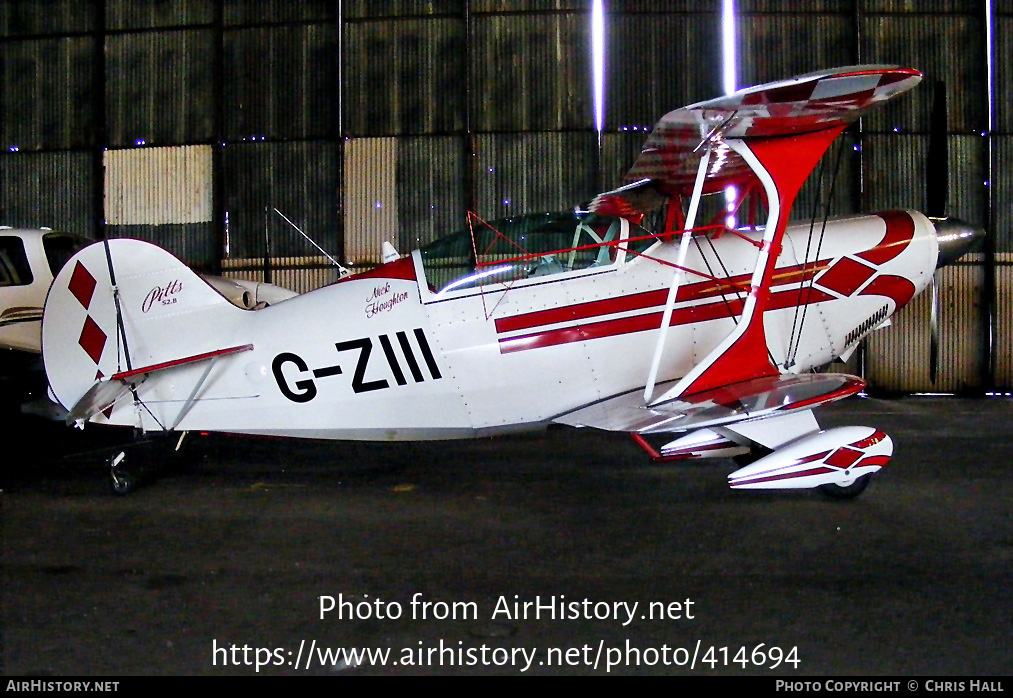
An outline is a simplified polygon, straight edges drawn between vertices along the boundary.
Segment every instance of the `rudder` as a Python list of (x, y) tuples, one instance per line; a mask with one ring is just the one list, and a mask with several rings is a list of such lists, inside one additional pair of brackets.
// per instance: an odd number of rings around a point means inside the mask
[(247, 312), (237, 308), (173, 255), (154, 244), (132, 239), (112, 239), (95, 243), (74, 254), (55, 278), (47, 298), (42, 325), (42, 353), (51, 393), (69, 411), (97, 381), (119, 373), (176, 359), (181, 356), (216, 350), (236, 334), (236, 327)]

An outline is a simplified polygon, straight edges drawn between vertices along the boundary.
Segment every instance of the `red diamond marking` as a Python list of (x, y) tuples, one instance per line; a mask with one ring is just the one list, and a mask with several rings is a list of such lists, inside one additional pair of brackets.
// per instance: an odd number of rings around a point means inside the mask
[(874, 274), (875, 270), (863, 264), (848, 258), (842, 258), (816, 279), (816, 283), (823, 287), (836, 292), (843, 296), (850, 296)]
[(107, 336), (95, 322), (89, 317), (87, 317), (79, 339), (79, 344), (97, 365), (101, 356), (107, 337)]
[(97, 283), (95, 279), (85, 267), (78, 261), (73, 272), (68, 288), (74, 297), (87, 309), (93, 296)]
[(860, 459), (863, 453), (846, 447), (841, 447), (825, 460), (825, 463), (831, 466), (844, 469), (847, 469)]

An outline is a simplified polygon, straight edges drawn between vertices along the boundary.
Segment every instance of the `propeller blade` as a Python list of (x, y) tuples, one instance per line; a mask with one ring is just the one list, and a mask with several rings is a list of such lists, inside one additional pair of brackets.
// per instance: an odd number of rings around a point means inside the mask
[(933, 275), (931, 290), (930, 335), (930, 348), (929, 365), (930, 381), (934, 386), (938, 374), (939, 358), (939, 331), (938, 327), (940, 310), (940, 295), (938, 285), (939, 275), (940, 271), (936, 270)]
[[(949, 187), (948, 129), (946, 85), (944, 81), (936, 81), (934, 85), (933, 105), (930, 117), (930, 130), (926, 168), (926, 191), (927, 201), (926, 212), (930, 217), (942, 218), (946, 215)], [(939, 365), (939, 322), (940, 306), (939, 271), (933, 274), (931, 293), (930, 344), (929, 370), (931, 383), (935, 384), (937, 378)]]
[(930, 130), (926, 168), (926, 187), (927, 201), (926, 212), (931, 217), (945, 217), (949, 187), (948, 129), (946, 84), (942, 81), (935, 81), (933, 105), (930, 117)]

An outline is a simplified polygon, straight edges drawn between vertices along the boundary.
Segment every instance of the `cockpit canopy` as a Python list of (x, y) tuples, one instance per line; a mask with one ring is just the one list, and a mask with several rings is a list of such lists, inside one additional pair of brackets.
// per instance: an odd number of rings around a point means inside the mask
[(619, 256), (619, 243), (634, 239), (636, 248), (641, 249), (654, 242), (648, 233), (618, 217), (610, 217), (573, 210), (560, 212), (534, 214), (487, 222), (473, 217), (469, 227), (442, 238), (424, 247), (420, 251), (427, 282), (439, 293), (613, 265)]

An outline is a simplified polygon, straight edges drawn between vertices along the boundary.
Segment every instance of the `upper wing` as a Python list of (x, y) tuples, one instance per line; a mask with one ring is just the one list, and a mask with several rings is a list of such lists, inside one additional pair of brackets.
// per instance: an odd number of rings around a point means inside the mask
[(831, 69), (744, 89), (729, 95), (683, 107), (664, 115), (653, 129), (626, 178), (634, 184), (597, 196), (591, 210), (616, 215), (650, 211), (670, 196), (691, 193), (705, 144), (711, 141), (712, 153), (703, 193), (720, 191), (730, 184), (743, 185), (756, 176), (740, 155), (720, 143), (726, 139), (751, 139), (789, 136), (841, 127), (857, 119), (872, 107), (916, 86), (921, 81), (921, 73), (915, 69), (893, 66), (867, 65)]

